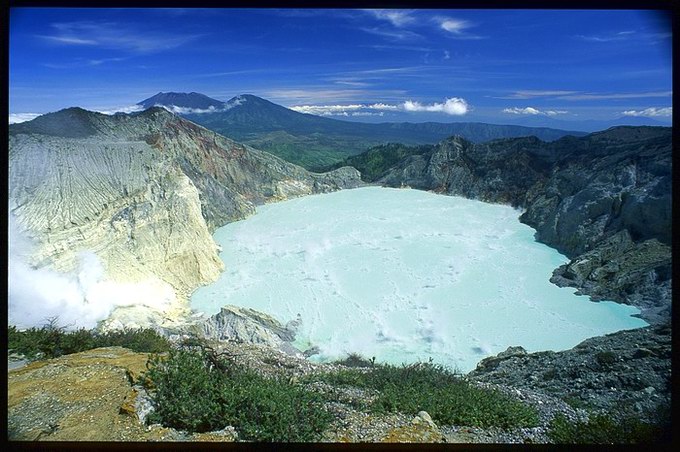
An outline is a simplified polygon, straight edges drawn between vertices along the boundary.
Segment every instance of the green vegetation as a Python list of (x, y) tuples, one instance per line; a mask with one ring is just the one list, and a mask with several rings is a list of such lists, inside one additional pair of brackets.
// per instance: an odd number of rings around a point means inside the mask
[(598, 352), (595, 356), (597, 362), (603, 367), (609, 367), (617, 361), (617, 356), (614, 352), (610, 351), (601, 351), (603, 352)]
[(341, 360), (335, 361), (336, 364), (340, 364), (349, 367), (373, 367), (375, 364), (375, 357), (368, 359), (356, 353), (350, 353), (347, 357)]
[(617, 421), (611, 415), (592, 415), (588, 421), (571, 423), (562, 415), (558, 415), (552, 421), (549, 428), (548, 434), (553, 443), (564, 444), (636, 444), (665, 442), (670, 429), (662, 423), (646, 423), (634, 417), (629, 416)]
[(143, 379), (154, 401), (155, 410), (148, 420), (170, 427), (195, 432), (218, 430), (228, 425), (234, 426), (242, 439), (258, 441), (317, 441), (333, 419), (323, 405), (333, 396), (320, 394), (307, 388), (309, 384), (321, 381), (334, 385), (376, 389), (379, 395), (367, 408), (377, 413), (393, 412), (414, 413), (425, 410), (438, 422), (445, 424), (506, 428), (537, 425), (538, 419), (535, 410), (496, 391), (476, 388), (446, 368), (433, 363), (420, 363), (401, 367), (375, 363), (353, 354), (346, 362), (371, 366), (363, 369), (350, 368), (322, 374), (310, 375), (296, 382), (280, 377), (265, 377), (250, 369), (237, 364), (235, 357), (217, 355), (212, 349), (194, 343), (202, 348), (172, 350), (167, 357), (156, 357), (151, 360)]
[(17, 330), (15, 326), (9, 326), (8, 331), (8, 351), (24, 355), (27, 359), (53, 358), (63, 355), (80, 352), (98, 347), (121, 346), (137, 352), (150, 352), (154, 353), (168, 351), (170, 347), (169, 341), (152, 329), (125, 329), (121, 331), (113, 331), (105, 333), (98, 333), (91, 330), (81, 329), (73, 331), (68, 331), (63, 327), (58, 326), (56, 319), (49, 319), (46, 325), (40, 328), (32, 328), (22, 331)]
[(566, 396), (561, 399), (574, 409), (581, 409), (592, 410), (593, 408), (592, 404), (587, 402), (576, 396)]
[(378, 142), (377, 140), (365, 140), (354, 137), (337, 136), (329, 137), (317, 134), (305, 135), (295, 135), (282, 131), (273, 131), (275, 132), (264, 133), (254, 138), (244, 138), (243, 142), (257, 149), (268, 152), (290, 162), (301, 166), (308, 170), (321, 172), (328, 166), (343, 161), (348, 155), (359, 154)]
[(366, 182), (373, 182), (377, 180), (387, 172), (391, 168), (407, 157), (413, 155), (421, 155), (434, 149), (434, 145), (408, 146), (396, 143), (390, 143), (373, 147), (362, 154), (352, 156), (325, 169), (330, 170), (345, 166), (351, 166), (360, 171), (362, 180)]
[(264, 377), (249, 369), (243, 368), (227, 360), (220, 359), (205, 350), (199, 352), (194, 350), (172, 350), (167, 358), (156, 357), (150, 363), (150, 370), (144, 375), (155, 404), (155, 411), (149, 418), (149, 422), (157, 422), (170, 427), (196, 432), (219, 430), (229, 425), (235, 426), (241, 439), (257, 441), (317, 441), (333, 417), (323, 408), (323, 397), (282, 379)]
[(539, 419), (535, 410), (497, 391), (477, 388), (452, 371), (443, 366), (429, 362), (398, 366), (386, 364), (377, 364), (369, 371), (349, 369), (307, 377), (312, 380), (320, 380), (335, 385), (346, 385), (377, 390), (380, 393), (370, 408), (377, 413), (392, 412), (416, 413), (422, 410), (427, 411), (435, 421), (442, 424), (486, 427), (495, 426), (503, 428), (536, 426)]

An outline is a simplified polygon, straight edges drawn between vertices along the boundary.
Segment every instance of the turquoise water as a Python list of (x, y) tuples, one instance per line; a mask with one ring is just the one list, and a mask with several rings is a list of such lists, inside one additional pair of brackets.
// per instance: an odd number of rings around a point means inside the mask
[(647, 322), (630, 316), (640, 311), (636, 308), (611, 302), (593, 302), (587, 297), (574, 295), (575, 289), (557, 287), (548, 281), (554, 268), (568, 261), (564, 255), (534, 240), (534, 230), (518, 221), (520, 212), (510, 207), (414, 190), (371, 187), (305, 197), (259, 207), (255, 216), (219, 228), (213, 236), (223, 249), (221, 256), (226, 269), (218, 281), (195, 291), (190, 302), (194, 309), (211, 315), (228, 303), (267, 312), (284, 323), (300, 315), (303, 321), (296, 345), (303, 349), (313, 343), (322, 350), (315, 360), (339, 359), (352, 351), (394, 364), (430, 359), (468, 372), (483, 358), (505, 350), (509, 346), (521, 345), (529, 351), (569, 349), (588, 337), (645, 326)]

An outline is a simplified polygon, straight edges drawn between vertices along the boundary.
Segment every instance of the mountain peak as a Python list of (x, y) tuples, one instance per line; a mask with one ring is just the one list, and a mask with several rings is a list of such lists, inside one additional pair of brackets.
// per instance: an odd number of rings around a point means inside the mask
[(59, 111), (45, 114), (38, 117), (30, 121), (13, 125), (13, 133), (36, 133), (53, 136), (68, 137), (84, 137), (89, 136), (95, 133), (96, 129), (95, 125), (99, 117), (107, 116), (100, 113), (91, 111), (78, 107), (70, 107)]
[(147, 108), (156, 106), (175, 107), (197, 109), (220, 109), (224, 107), (224, 102), (211, 98), (203, 94), (194, 92), (188, 93), (166, 92), (161, 92), (149, 98), (142, 101), (137, 104)]
[(654, 126), (632, 126), (624, 125), (622, 126), (614, 126), (602, 131), (594, 132), (588, 136), (596, 140), (630, 141), (660, 137), (670, 136), (672, 132), (672, 127)]

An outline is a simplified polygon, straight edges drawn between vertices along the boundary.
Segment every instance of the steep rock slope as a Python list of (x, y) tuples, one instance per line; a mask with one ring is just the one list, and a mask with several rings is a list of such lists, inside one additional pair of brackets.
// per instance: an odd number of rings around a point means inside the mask
[(528, 353), (521, 347), (512, 347), (497, 355), (483, 359), (472, 372), (467, 375), (470, 380), (506, 385), (515, 388), (538, 390), (568, 400), (573, 404), (604, 411), (611, 416), (623, 416), (633, 414), (644, 419), (653, 420), (658, 414), (658, 408), (670, 409), (672, 384), (671, 373), (671, 330), (668, 324), (631, 330), (626, 330), (603, 336), (587, 339), (572, 349), (558, 352), (548, 351)]
[(357, 171), (349, 167), (325, 174), (313, 174), (273, 156), (225, 138), (159, 108), (153, 108), (137, 114), (106, 116), (74, 107), (11, 127), (9, 144), (10, 210), (20, 228), (38, 244), (31, 256), (31, 264), (37, 268), (47, 267), (66, 272), (78, 269), (80, 251), (91, 251), (101, 259), (107, 279), (126, 284), (125, 300), (116, 301), (130, 306), (116, 310), (122, 324), (141, 324), (182, 317), (186, 312), (186, 298), (197, 286), (213, 281), (223, 268), (210, 233), (217, 227), (253, 213), (255, 205), (287, 198), (360, 185)]
[(552, 280), (558, 284), (575, 286), (599, 299), (608, 298), (642, 307), (645, 319), (655, 321), (670, 314), (671, 216), (671, 129), (658, 127), (618, 127), (582, 138), (566, 137), (549, 144), (534, 138), (505, 139), (475, 145), (460, 137), (454, 137), (423, 153), (415, 152), (384, 171), (378, 182), (390, 186), (408, 186), (492, 202), (506, 203), (527, 209), (519, 219), (537, 230), (537, 239), (557, 249), (573, 260), (556, 271)]

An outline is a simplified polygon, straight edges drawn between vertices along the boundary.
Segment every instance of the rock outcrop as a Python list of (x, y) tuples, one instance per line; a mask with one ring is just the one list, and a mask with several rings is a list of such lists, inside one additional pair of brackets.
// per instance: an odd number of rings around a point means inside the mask
[(351, 167), (324, 174), (315, 174), (265, 153), (227, 139), (160, 108), (152, 108), (140, 113), (108, 116), (74, 107), (10, 126), (9, 151), (9, 206), (20, 229), (38, 244), (29, 261), (34, 268), (48, 267), (63, 272), (73, 271), (79, 267), (78, 257), (81, 251), (91, 251), (102, 261), (107, 280), (127, 285), (125, 307), (118, 307), (107, 326), (140, 326), (151, 323), (167, 323), (187, 315), (187, 297), (196, 287), (214, 281), (222, 270), (217, 247), (211, 236), (215, 228), (253, 213), (256, 205), (308, 194), (360, 186), (359, 173)]
[(497, 355), (483, 359), (467, 377), (473, 381), (493, 383), (515, 388), (536, 390), (556, 396), (568, 401), (575, 406), (602, 411), (614, 416), (634, 415), (642, 419), (653, 420), (659, 415), (658, 409), (670, 409), (671, 391), (671, 329), (668, 324), (618, 332), (604, 336), (587, 339), (572, 349), (559, 352), (551, 351), (528, 353), (521, 347), (513, 347)]
[(295, 338), (296, 333), (301, 321), (299, 317), (283, 326), (279, 321), (267, 314), (248, 308), (229, 305), (221, 308), (219, 313), (182, 328), (177, 336), (185, 335), (210, 341), (224, 342), (228, 341), (238, 343), (254, 344), (266, 346), (299, 356), (300, 352), (291, 345)]
[(536, 229), (536, 238), (568, 256), (572, 262), (556, 271), (554, 281), (562, 285), (574, 286), (598, 299), (607, 298), (641, 307), (646, 320), (654, 322), (666, 320), (670, 311), (671, 237), (671, 129), (660, 127), (618, 127), (581, 138), (567, 137), (547, 144), (533, 137), (501, 140), (475, 145), (459, 137), (446, 140), (427, 152), (411, 155), (390, 168), (378, 182), (392, 187), (407, 186), (492, 202), (505, 203), (526, 209), (520, 220)]

